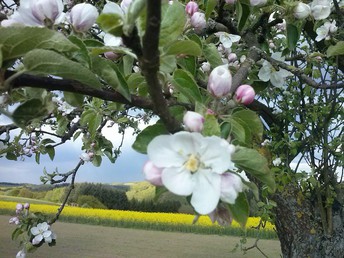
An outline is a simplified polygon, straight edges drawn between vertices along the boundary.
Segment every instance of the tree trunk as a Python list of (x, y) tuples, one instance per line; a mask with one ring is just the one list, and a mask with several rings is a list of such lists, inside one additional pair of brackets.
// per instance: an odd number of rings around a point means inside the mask
[(316, 199), (311, 196), (307, 198), (297, 185), (287, 185), (282, 192), (276, 193), (273, 199), (278, 203), (275, 211), (276, 216), (275, 223), (278, 236), (281, 243), (281, 248), (283, 257), (308, 258), (344, 258), (344, 213), (343, 190), (337, 194), (337, 199), (332, 208), (332, 212), (333, 230), (332, 234), (326, 234), (322, 226), (322, 222), (319, 210), (316, 203), (313, 199)]

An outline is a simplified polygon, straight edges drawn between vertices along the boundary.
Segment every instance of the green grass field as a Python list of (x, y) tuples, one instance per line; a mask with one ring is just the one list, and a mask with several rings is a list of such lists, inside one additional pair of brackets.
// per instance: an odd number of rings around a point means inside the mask
[[(43, 246), (34, 253), (27, 256), (27, 258), (101, 258), (133, 257), (150, 258), (177, 258), (181, 257), (185, 258), (192, 257), (205, 258), (214, 257), (219, 258), (224, 257), (231, 258), (252, 257), (256, 258), (265, 257), (255, 248), (250, 250), (245, 254), (239, 249), (232, 253), (232, 251), (241, 241), (240, 237), (194, 234), (188, 233), (166, 232), (132, 229), (119, 228), (70, 223), (57, 222), (52, 228), (57, 235), (57, 245), (53, 247)], [(12, 241), (10, 237), (15, 226), (8, 223), (9, 216), (0, 215), (0, 256), (5, 258), (10, 257), (14, 257), (19, 250), (17, 242)], [(273, 258), (280, 257), (280, 245), (278, 240), (259, 240), (258, 245), (261, 250), (269, 257)], [(248, 239), (246, 247), (248, 247), (254, 243), (256, 239)]]
[(41, 204), (54, 205), (58, 206), (59, 204), (52, 202), (36, 199), (27, 198), (21, 197), (8, 196), (4, 195), (0, 195), (0, 201), (8, 201), (22, 203), (28, 203)]

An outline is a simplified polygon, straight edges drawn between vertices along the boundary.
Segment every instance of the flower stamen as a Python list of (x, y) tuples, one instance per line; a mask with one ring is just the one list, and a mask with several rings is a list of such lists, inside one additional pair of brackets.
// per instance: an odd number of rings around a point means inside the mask
[(184, 166), (185, 164), (186, 169), (194, 173), (195, 172), (198, 170), (200, 164), (199, 160), (196, 155), (192, 154), (191, 154), (188, 159), (185, 163)]

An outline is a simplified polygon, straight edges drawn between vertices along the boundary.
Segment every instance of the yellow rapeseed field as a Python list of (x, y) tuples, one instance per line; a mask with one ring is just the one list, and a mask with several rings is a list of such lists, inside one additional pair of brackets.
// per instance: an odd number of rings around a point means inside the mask
[[(69, 217), (94, 218), (104, 219), (117, 221), (134, 222), (139, 222), (161, 224), (190, 225), (191, 225), (194, 219), (194, 215), (186, 214), (167, 213), (147, 212), (128, 211), (85, 208), (66, 206), (62, 212), (62, 216)], [(56, 214), (58, 206), (38, 204), (30, 204), (30, 210), (33, 212), (41, 212), (47, 214)], [(212, 223), (208, 216), (201, 216), (196, 225), (214, 227), (221, 227), (218, 225)], [(15, 211), (16, 202), (12, 202), (0, 201), (0, 209), (11, 210)], [(260, 218), (258, 217), (249, 217), (246, 227), (248, 228), (255, 227), (259, 224)], [(270, 223), (266, 223), (265, 230), (274, 230), (274, 226)], [(241, 227), (234, 220), (231, 227)]]

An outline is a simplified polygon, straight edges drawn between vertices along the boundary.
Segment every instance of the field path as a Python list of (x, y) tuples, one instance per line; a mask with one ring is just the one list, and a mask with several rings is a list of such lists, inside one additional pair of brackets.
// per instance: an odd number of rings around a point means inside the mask
[[(27, 256), (27, 258), (101, 258), (133, 257), (152, 258), (207, 258), (228, 257), (232, 258), (251, 257), (257, 258), (264, 257), (255, 249), (251, 250), (245, 255), (240, 251), (231, 254), (231, 251), (241, 239), (237, 237), (210, 235), (203, 235), (187, 233), (165, 232), (97, 226), (89, 225), (58, 222), (52, 226), (54, 231), (57, 235), (57, 245), (54, 247), (49, 247), (45, 244), (34, 253)], [(0, 258), (14, 258), (18, 250), (18, 243), (11, 240), (11, 234), (15, 226), (8, 223), (9, 216), (0, 215)], [(259, 247), (271, 258), (279, 257), (280, 251), (280, 246), (278, 240), (259, 240)], [(255, 239), (249, 239), (247, 245), (254, 243)]]

